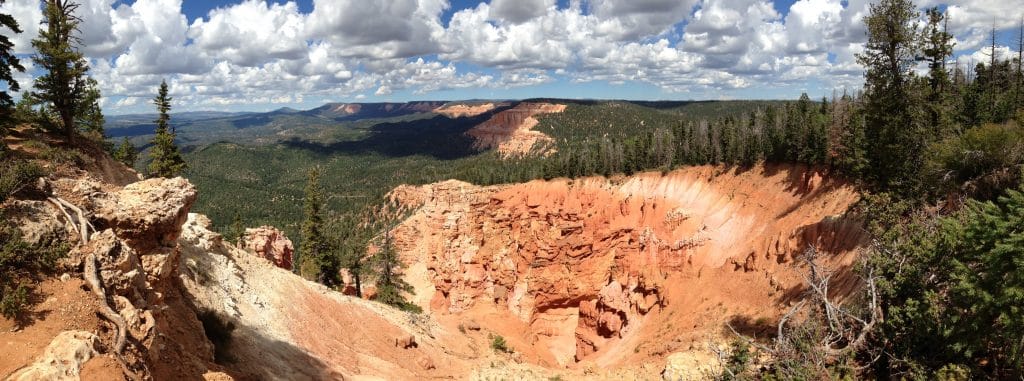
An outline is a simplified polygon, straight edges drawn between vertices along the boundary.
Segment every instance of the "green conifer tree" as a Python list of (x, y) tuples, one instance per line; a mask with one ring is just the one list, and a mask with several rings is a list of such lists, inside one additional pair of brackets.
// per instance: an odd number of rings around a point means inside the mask
[(339, 278), (340, 261), (333, 251), (323, 231), (324, 221), (323, 213), (324, 199), (323, 192), (320, 186), (320, 179), (321, 173), (319, 168), (314, 168), (309, 171), (304, 196), (304, 219), (301, 225), (301, 241), (299, 254), (303, 257), (303, 270), (308, 273), (302, 275), (310, 277), (320, 283), (332, 287), (337, 285), (341, 282)]
[(113, 158), (129, 167), (135, 168), (134, 167), (138, 157), (138, 153), (133, 144), (129, 141), (127, 137), (124, 137), (121, 144), (117, 148), (113, 154)]
[(98, 142), (105, 142), (106, 138), (104, 128), (105, 120), (99, 102), (101, 95), (97, 82), (92, 78), (86, 78), (86, 89), (81, 100), (76, 119), (76, 123), (86, 136)]
[(413, 307), (405, 300), (404, 294), (413, 292), (413, 287), (404, 280), (398, 272), (404, 265), (399, 259), (397, 253), (394, 249), (390, 223), (386, 225), (380, 239), (379, 246), (380, 250), (373, 256), (373, 265), (378, 276), (376, 282), (377, 292), (377, 300), (383, 303), (405, 309)]
[(187, 167), (175, 143), (175, 134), (169, 130), (169, 114), (172, 98), (168, 96), (168, 88), (165, 80), (160, 85), (157, 96), (154, 100), (158, 113), (156, 134), (152, 142), (152, 147), (149, 154), (151, 161), (149, 165), (150, 176), (170, 178), (180, 175)]
[(923, 165), (922, 153), (924, 148), (923, 119), (917, 110), (921, 103), (914, 99), (915, 92), (911, 89), (918, 42), (918, 30), (914, 21), (918, 16), (915, 5), (909, 0), (883, 0), (870, 6), (870, 15), (865, 18), (868, 34), (868, 39), (863, 53), (857, 55), (858, 62), (866, 68), (864, 93), (866, 153), (869, 168), (867, 174), (880, 188), (894, 190), (906, 195), (914, 193), (919, 185), (917, 172)]
[[(16, 92), (20, 91), (20, 85), (13, 77), (13, 72), (22, 72), (26, 69), (21, 65), (19, 58), (15, 56), (13, 51), (14, 45), (7, 33), (2, 33), (0, 36), (0, 80), (7, 83), (8, 90), (0, 93), (0, 137), (6, 135), (6, 129), (13, 121), (13, 99), (10, 94)], [(16, 34), (22, 32), (17, 21), (11, 15), (0, 13), (0, 28), (6, 27), (11, 33)], [(5, 0), (0, 0), (0, 5), (4, 4)]]
[(929, 117), (929, 126), (935, 139), (939, 139), (948, 132), (951, 127), (950, 106), (950, 101), (949, 97), (952, 86), (946, 66), (946, 59), (953, 54), (954, 43), (952, 41), (953, 36), (946, 31), (946, 15), (936, 7), (926, 10), (927, 22), (923, 36), (923, 54), (928, 63), (929, 71), (928, 83), (929, 87), (927, 98), (927, 109)]
[(46, 26), (40, 29), (38, 37), (31, 42), (37, 52), (32, 58), (35, 65), (42, 69), (43, 74), (35, 79), (36, 92), (31, 95), (41, 102), (50, 106), (57, 114), (67, 141), (72, 141), (76, 132), (76, 118), (79, 114), (89, 83), (86, 78), (88, 66), (83, 56), (78, 50), (78, 46), (81, 42), (77, 34), (81, 19), (74, 14), (80, 5), (70, 0), (46, 0), (43, 16)]

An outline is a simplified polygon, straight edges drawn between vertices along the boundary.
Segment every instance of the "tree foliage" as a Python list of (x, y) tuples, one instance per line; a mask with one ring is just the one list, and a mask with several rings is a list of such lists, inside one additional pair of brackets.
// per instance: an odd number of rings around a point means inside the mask
[[(0, 81), (6, 82), (8, 90), (0, 93), (0, 139), (6, 134), (5, 130), (13, 121), (13, 108), (14, 104), (13, 99), (10, 94), (20, 91), (20, 85), (13, 77), (14, 72), (22, 72), (26, 69), (21, 65), (19, 58), (14, 53), (14, 45), (8, 33), (0, 34)], [(17, 34), (22, 32), (19, 23), (11, 15), (0, 13), (0, 28), (8, 28), (12, 34)], [(5, 0), (0, 0), (0, 4), (4, 4)]]
[(327, 237), (324, 233), (325, 223), (323, 208), (325, 202), (320, 182), (321, 172), (319, 168), (313, 168), (308, 172), (303, 205), (304, 218), (301, 227), (301, 238), (298, 262), (303, 276), (312, 279), (329, 287), (340, 285), (340, 259), (334, 252)]
[(78, 35), (78, 26), (82, 20), (74, 14), (80, 5), (71, 0), (46, 0), (43, 14), (45, 27), (39, 29), (39, 36), (31, 42), (37, 53), (32, 58), (34, 64), (44, 72), (35, 79), (35, 91), (31, 95), (36, 101), (53, 110), (57, 114), (61, 128), (69, 141), (73, 140), (76, 130), (76, 119), (83, 107), (89, 107), (87, 94), (90, 83), (87, 79), (88, 64), (78, 49), (82, 41)]
[(393, 245), (393, 239), (391, 231), (385, 230), (382, 235), (379, 241), (380, 246), (378, 251), (373, 257), (373, 264), (377, 273), (377, 280), (375, 284), (377, 288), (377, 299), (383, 303), (396, 306), (404, 306), (407, 302), (404, 297), (403, 293), (410, 293), (414, 290), (401, 276), (399, 271), (403, 264), (399, 259)]
[(175, 143), (175, 134), (171, 129), (169, 122), (170, 118), (169, 114), (172, 98), (168, 96), (168, 86), (164, 80), (159, 87), (158, 94), (153, 100), (158, 112), (157, 126), (156, 133), (152, 141), (153, 146), (149, 152), (150, 159), (149, 168), (150, 176), (170, 178), (179, 175), (187, 169), (187, 165), (181, 155)]
[(864, 20), (868, 33), (868, 39), (863, 52), (857, 55), (858, 62), (866, 68), (863, 103), (865, 120), (864, 129), (864, 138), (867, 166), (865, 176), (882, 188), (895, 189), (904, 194), (911, 194), (919, 190), (917, 170), (923, 165), (921, 153), (926, 144), (923, 119), (920, 110), (921, 100), (913, 90), (914, 69), (919, 37), (916, 8), (910, 0), (882, 0), (870, 6), (870, 13)]
[(134, 145), (133, 145), (126, 136), (117, 147), (112, 155), (113, 158), (127, 166), (133, 168), (138, 159), (138, 152)]
[(1024, 264), (1024, 194), (1017, 190), (1010, 190), (995, 202), (969, 201), (963, 210), (949, 217), (935, 218), (925, 215), (918, 215), (912, 223), (894, 228), (886, 233), (887, 246), (871, 259), (879, 269), (886, 269), (881, 285), (887, 318), (877, 344), (888, 352), (890, 360), (880, 363), (880, 374), (904, 373), (923, 378), (947, 366), (969, 368), (975, 377), (1015, 379), (1020, 377), (1024, 347), (1021, 339), (1024, 335)]

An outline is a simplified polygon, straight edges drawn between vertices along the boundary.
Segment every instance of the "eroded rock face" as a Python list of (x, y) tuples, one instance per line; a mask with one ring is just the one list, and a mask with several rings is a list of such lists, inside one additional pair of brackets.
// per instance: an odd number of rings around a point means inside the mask
[[(640, 320), (667, 304), (668, 278), (688, 272), (699, 278), (701, 269), (734, 269), (740, 273), (763, 272), (775, 288), (794, 287), (800, 278), (792, 267), (793, 258), (810, 244), (828, 253), (848, 251), (862, 242), (855, 223), (836, 217), (858, 199), (853, 189), (827, 181), (805, 168), (782, 167), (758, 168), (739, 173), (726, 173), (720, 168), (700, 167), (663, 174), (647, 173), (614, 182), (601, 178), (480, 187), (456, 181), (396, 189), (392, 196), (422, 206), (395, 231), (396, 247), (412, 270), (423, 265), (422, 278), (409, 280), (417, 286), (416, 301), (434, 311), (459, 313), (482, 305), (512, 314), (532, 328), (535, 344), (550, 348), (558, 363), (589, 358), (630, 333)], [(791, 285), (775, 278), (775, 273), (791, 274)]]
[(540, 122), (534, 116), (546, 113), (558, 113), (565, 110), (566, 105), (539, 103), (521, 103), (515, 107), (498, 113), (485, 122), (469, 130), (465, 133), (475, 139), (473, 147), (477, 149), (495, 149), (505, 156), (520, 156), (531, 152), (535, 145), (539, 144), (544, 145), (552, 142), (552, 138), (540, 132), (531, 130)]
[(278, 267), (288, 270), (292, 270), (292, 264), (294, 249), (292, 241), (287, 238), (282, 231), (270, 226), (260, 226), (262, 227), (246, 229), (243, 239), (243, 248), (261, 258), (269, 260)]
[(187, 215), (197, 196), (195, 187), (185, 179), (179, 177), (172, 179), (150, 179), (130, 184), (109, 197), (98, 199), (96, 217), (103, 221), (106, 226), (113, 228), (118, 237), (126, 241), (133, 249), (143, 252), (162, 246), (174, 246), (176, 238), (180, 235), (182, 224), (186, 221)]

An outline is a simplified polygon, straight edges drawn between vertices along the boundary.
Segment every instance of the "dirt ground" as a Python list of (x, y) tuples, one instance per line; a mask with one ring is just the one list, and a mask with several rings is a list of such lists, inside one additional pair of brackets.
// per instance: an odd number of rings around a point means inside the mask
[[(69, 330), (77, 330), (97, 332), (102, 323), (95, 313), (98, 309), (98, 301), (92, 293), (88, 291), (85, 281), (73, 277), (65, 282), (55, 279), (46, 280), (36, 288), (34, 297), (39, 302), (30, 309), (28, 322), (24, 327), (18, 327), (16, 323), (8, 319), (0, 318), (0, 365), (0, 379), (4, 379), (22, 367), (31, 363), (45, 348), (58, 333)], [(110, 362), (100, 358), (91, 361), (87, 366), (90, 374), (94, 374), (106, 380), (117, 379), (105, 376), (113, 374), (120, 375), (120, 370), (113, 373), (101, 373), (109, 367), (104, 363)], [(105, 336), (101, 331), (100, 336)]]

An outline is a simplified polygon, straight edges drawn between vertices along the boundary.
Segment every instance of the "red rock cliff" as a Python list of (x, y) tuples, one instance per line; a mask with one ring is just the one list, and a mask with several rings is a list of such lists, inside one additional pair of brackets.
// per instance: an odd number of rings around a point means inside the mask
[[(666, 174), (648, 173), (617, 180), (594, 178), (482, 187), (455, 181), (397, 189), (392, 196), (420, 208), (396, 230), (397, 246), (410, 266), (406, 276), (417, 286), (416, 301), (435, 311), (458, 313), (483, 308), (510, 314), (532, 327), (527, 340), (550, 351), (549, 361), (561, 364), (587, 358), (638, 330), (645, 315), (690, 297), (679, 295), (679, 287), (712, 287), (716, 290), (735, 289), (763, 298), (726, 298), (733, 310), (777, 311), (778, 291), (799, 285), (802, 278), (793, 258), (811, 245), (833, 256), (835, 264), (853, 261), (849, 253), (863, 241), (854, 224), (839, 216), (858, 198), (852, 189), (806, 168), (773, 166), (739, 170), (700, 166)], [(713, 273), (734, 274), (730, 278), (689, 280)]]

